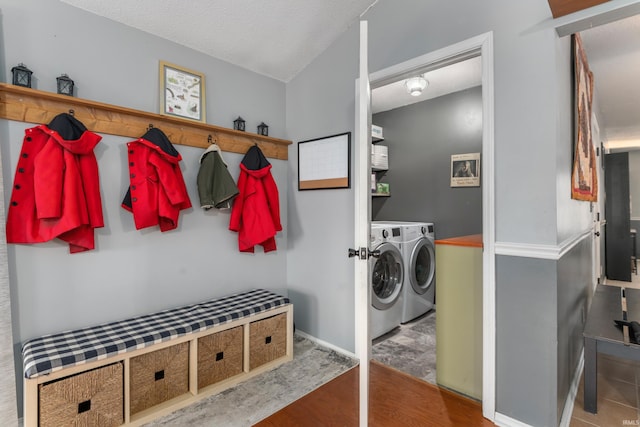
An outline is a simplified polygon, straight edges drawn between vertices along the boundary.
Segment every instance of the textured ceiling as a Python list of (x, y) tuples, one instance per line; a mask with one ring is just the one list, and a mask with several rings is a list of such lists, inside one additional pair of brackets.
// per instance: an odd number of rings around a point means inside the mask
[(619, 145), (640, 146), (640, 16), (634, 16), (605, 25), (582, 31), (581, 35), (590, 67), (594, 75), (596, 106), (602, 114), (599, 124), (600, 129), (604, 131), (612, 149)]
[(316, 57), (327, 48), (377, 0), (270, 0), (266, 1), (246, 0), (191, 0), (187, 2), (178, 0), (60, 0), (68, 4), (169, 40), (258, 73), (286, 82), (290, 80)]

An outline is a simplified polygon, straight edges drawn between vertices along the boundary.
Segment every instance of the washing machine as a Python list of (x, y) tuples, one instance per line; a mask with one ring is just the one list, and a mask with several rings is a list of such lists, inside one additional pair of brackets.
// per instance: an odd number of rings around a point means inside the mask
[(370, 330), (372, 339), (376, 338), (399, 326), (401, 322), (403, 306), (404, 262), (403, 255), (403, 239), (401, 226), (397, 225), (394, 226), (372, 223), (371, 228), (371, 241), (370, 250), (379, 251), (379, 255), (370, 258), (369, 262), (371, 293), (370, 322)]
[(402, 226), (403, 243), (404, 249), (403, 255), (405, 263), (405, 279), (403, 289), (403, 306), (401, 323), (406, 323), (426, 313), (434, 308), (435, 288), (435, 263), (434, 224), (426, 222), (406, 222)]

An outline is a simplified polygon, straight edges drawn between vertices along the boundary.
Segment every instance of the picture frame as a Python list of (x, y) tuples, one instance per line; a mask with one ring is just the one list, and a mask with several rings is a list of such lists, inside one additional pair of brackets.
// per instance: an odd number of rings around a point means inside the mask
[(205, 78), (204, 74), (164, 61), (160, 61), (159, 65), (160, 99), (160, 114), (164, 115), (178, 117), (206, 123), (206, 115)]
[(451, 187), (480, 187), (480, 153), (468, 153), (466, 154), (457, 154), (451, 156), (450, 183)]
[(339, 134), (298, 142), (298, 190), (341, 189), (350, 188), (351, 132)]
[(574, 129), (575, 137), (571, 178), (571, 198), (575, 200), (594, 202), (598, 200), (598, 186), (597, 165), (592, 135), (593, 92), (594, 82), (592, 73), (589, 66), (580, 35), (577, 33), (572, 35), (572, 42), (574, 61), (574, 112), (575, 116)]

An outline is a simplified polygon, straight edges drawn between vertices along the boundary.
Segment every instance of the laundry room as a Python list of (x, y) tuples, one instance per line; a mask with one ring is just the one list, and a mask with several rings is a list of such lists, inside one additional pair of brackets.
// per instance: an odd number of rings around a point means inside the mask
[(372, 90), (373, 133), (372, 156), (371, 248), (381, 250), (380, 255), (371, 261), (372, 306), (371, 317), (372, 354), (374, 359), (411, 375), (480, 400), (482, 389), (482, 177), (482, 96), (480, 56), (416, 75), (419, 88), (411, 93), (412, 80), (408, 78)]

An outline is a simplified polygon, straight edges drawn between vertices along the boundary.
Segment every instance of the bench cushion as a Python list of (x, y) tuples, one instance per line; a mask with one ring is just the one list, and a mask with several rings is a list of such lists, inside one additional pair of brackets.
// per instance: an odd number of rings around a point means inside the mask
[(73, 366), (134, 350), (192, 333), (201, 331), (277, 307), (289, 304), (289, 299), (266, 290), (254, 289), (213, 300), (110, 323), (43, 336), (25, 342), (22, 348), (25, 378), (33, 378)]

